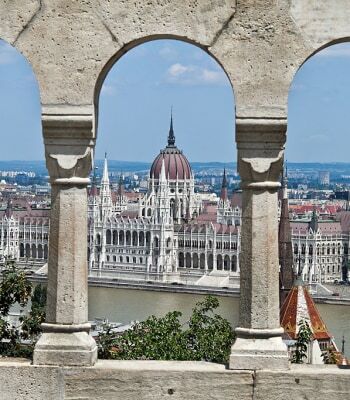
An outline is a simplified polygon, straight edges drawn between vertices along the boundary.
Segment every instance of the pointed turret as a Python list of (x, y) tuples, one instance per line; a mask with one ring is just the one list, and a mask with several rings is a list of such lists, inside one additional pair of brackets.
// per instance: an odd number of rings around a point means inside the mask
[(172, 147), (175, 146), (175, 137), (173, 127), (173, 123), (172, 108), (171, 110), (171, 114), (170, 127), (168, 137), (168, 147)]
[(124, 195), (124, 187), (122, 174), (120, 174), (119, 180), (117, 193), (119, 197), (123, 197)]
[(164, 160), (163, 158), (162, 163), (161, 170), (159, 180), (160, 183), (162, 183), (166, 182), (166, 178), (165, 165)]
[(221, 200), (225, 202), (228, 198), (227, 179), (226, 174), (226, 170), (224, 167), (224, 170), (222, 182), (220, 197)]
[(287, 177), (283, 170), (282, 181), (283, 197), (281, 201), (281, 213), (279, 225), (279, 253), (280, 275), (280, 306), (282, 304), (289, 291), (292, 287), (294, 282), (293, 255), (293, 252), (291, 236), (291, 230), (289, 218), (289, 210), (287, 188)]
[(311, 228), (314, 233), (316, 233), (318, 229), (318, 217), (316, 209), (316, 205), (313, 210), (313, 211), (310, 223), (309, 222), (309, 227)]
[(108, 170), (107, 153), (105, 153), (104, 163), (104, 167), (102, 179), (101, 184), (104, 185), (108, 185), (110, 184), (109, 179)]
[(12, 201), (11, 198), (8, 198), (6, 212), (5, 210), (5, 214), (7, 218), (11, 218), (11, 217), (13, 213), (12, 205)]

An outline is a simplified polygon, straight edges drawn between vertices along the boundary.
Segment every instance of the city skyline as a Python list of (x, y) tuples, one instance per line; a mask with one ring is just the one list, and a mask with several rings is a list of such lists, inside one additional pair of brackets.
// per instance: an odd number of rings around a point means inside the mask
[[(170, 121), (170, 107), (174, 107), (174, 126), (177, 144), (192, 162), (219, 161), (226, 163), (236, 161), (236, 152), (234, 140), (234, 100), (231, 86), (224, 72), (214, 59), (202, 50), (192, 45), (175, 40), (158, 40), (138, 46), (127, 53), (113, 66), (102, 87), (100, 102), (99, 129), (96, 150), (96, 158), (101, 160), (106, 149), (110, 160), (149, 162), (165, 143)], [(286, 158), (291, 162), (347, 162), (347, 130), (346, 110), (348, 103), (347, 92), (350, 82), (347, 72), (350, 62), (350, 44), (341, 44), (327, 48), (306, 62), (296, 74), (289, 95), (289, 120), (286, 150)], [(5, 137), (5, 144), (0, 151), (0, 160), (42, 160), (44, 155), (40, 123), (39, 89), (30, 66), (21, 54), (4, 42), (0, 42), (0, 85), (3, 89), (0, 94), (0, 101), (4, 131), (12, 134)], [(339, 139), (335, 140), (332, 132), (336, 132)], [(122, 135), (115, 134), (123, 131)]]

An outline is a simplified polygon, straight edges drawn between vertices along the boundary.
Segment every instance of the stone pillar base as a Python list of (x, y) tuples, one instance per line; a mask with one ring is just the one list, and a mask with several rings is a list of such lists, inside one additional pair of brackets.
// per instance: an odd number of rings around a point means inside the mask
[(257, 370), (261, 369), (278, 370), (285, 370), (290, 368), (287, 346), (283, 343), (281, 335), (283, 332), (283, 328), (273, 329), (254, 329), (236, 328), (237, 338), (231, 349), (229, 364), (229, 369), (238, 369)]
[(75, 325), (43, 324), (43, 334), (39, 339), (34, 349), (33, 360), (34, 365), (91, 366), (95, 364), (97, 360), (97, 348), (95, 340), (90, 336), (86, 330), (89, 324)]

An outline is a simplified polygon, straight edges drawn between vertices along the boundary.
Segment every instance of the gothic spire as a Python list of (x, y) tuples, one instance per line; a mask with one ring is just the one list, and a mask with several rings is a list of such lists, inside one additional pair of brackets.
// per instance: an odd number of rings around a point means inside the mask
[(222, 182), (221, 192), (220, 196), (221, 200), (226, 201), (228, 198), (227, 183), (226, 170), (224, 167), (224, 170)]
[(282, 181), (283, 197), (281, 201), (281, 212), (279, 224), (278, 238), (279, 244), (279, 253), (280, 275), (280, 305), (282, 305), (289, 291), (292, 287), (294, 282), (293, 254), (291, 235), (291, 230), (289, 218), (289, 209), (287, 191), (287, 179), (283, 170)]
[(107, 157), (107, 153), (105, 153), (104, 163), (104, 167), (102, 179), (102, 184), (109, 185), (109, 179), (108, 168)]
[(175, 137), (173, 128), (173, 124), (172, 107), (171, 109), (171, 114), (170, 127), (168, 137), (168, 146), (175, 146)]

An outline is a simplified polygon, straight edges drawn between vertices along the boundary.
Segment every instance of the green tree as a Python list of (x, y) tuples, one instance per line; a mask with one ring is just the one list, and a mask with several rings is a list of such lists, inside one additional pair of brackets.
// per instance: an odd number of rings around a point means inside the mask
[(17, 303), (22, 307), (26, 306), (31, 294), (32, 287), (26, 276), (25, 271), (18, 270), (14, 261), (6, 261), (2, 271), (2, 274), (0, 284), (0, 355), (15, 356), (21, 355), (20, 334), (20, 329), (8, 323), (6, 319), (12, 306)]
[(45, 322), (46, 312), (46, 307), (47, 291), (46, 286), (39, 285), (35, 286), (33, 293), (31, 297), (31, 310), (28, 315), (25, 316), (20, 319), (22, 323), (21, 328), (21, 334), (22, 338), (26, 339), (30, 339), (33, 345), (36, 341), (41, 333), (41, 323)]
[(231, 344), (234, 338), (233, 330), (228, 321), (213, 312), (219, 305), (219, 301), (214, 296), (207, 296), (203, 302), (197, 303), (187, 324), (187, 329), (184, 328), (180, 321), (182, 314), (178, 311), (173, 311), (160, 318), (151, 316), (144, 321), (136, 324), (122, 334), (113, 332), (110, 326), (105, 326), (99, 337), (99, 358), (126, 359), (187, 360), (202, 360), (223, 363), (227, 362)]
[(292, 363), (296, 363), (301, 364), (305, 361), (303, 361), (307, 356), (307, 349), (312, 337), (312, 332), (308, 323), (306, 320), (300, 320), (298, 324), (299, 328), (297, 336), (296, 347), (296, 349), (292, 357)]

